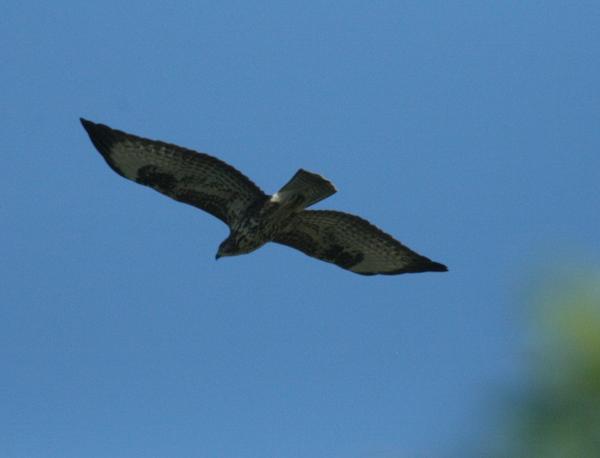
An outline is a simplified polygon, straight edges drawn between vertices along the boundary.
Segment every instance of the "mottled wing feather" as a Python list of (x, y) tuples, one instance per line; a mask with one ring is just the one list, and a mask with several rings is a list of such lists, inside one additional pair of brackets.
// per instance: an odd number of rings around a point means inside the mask
[(389, 275), (430, 271), (447, 271), (447, 267), (414, 252), (392, 237), (358, 216), (336, 211), (313, 211), (307, 210), (297, 214), (290, 229), (277, 235), (273, 241), (295, 248), (312, 257), (335, 264), (343, 268), (362, 275), (371, 275), (380, 274)]
[(189, 204), (208, 212), (230, 225), (237, 221), (249, 206), (259, 200), (266, 198), (265, 194), (248, 178), (231, 166), (214, 157), (175, 145), (143, 138), (82, 119), (81, 121), (95, 146), (113, 170), (125, 178), (150, 187), (178, 201)]

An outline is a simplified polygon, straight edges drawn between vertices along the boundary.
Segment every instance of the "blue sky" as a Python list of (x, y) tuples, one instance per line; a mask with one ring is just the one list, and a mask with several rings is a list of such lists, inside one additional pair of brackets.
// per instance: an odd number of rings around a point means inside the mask
[[(598, 266), (600, 139), (600, 3), (583, 1), (347, 2), (7, 2), (0, 9), (0, 105), (3, 164), (0, 253), (0, 351), (3, 373), (0, 389), (0, 454), (4, 457), (355, 457), (446, 456), (464, 444), (492, 433), (493, 403), (527, 375), (528, 290), (544, 273), (567, 265)], [(360, 214), (424, 255), (448, 265), (451, 272), (363, 278), (281, 246), (269, 245), (251, 255), (214, 261), (214, 253), (228, 231), (219, 220), (116, 176), (94, 149), (77, 120), (80, 116), (143, 136), (164, 140), (214, 154), (243, 171), (267, 192), (274, 192), (301, 167), (323, 174), (335, 183), (339, 192), (317, 206)]]

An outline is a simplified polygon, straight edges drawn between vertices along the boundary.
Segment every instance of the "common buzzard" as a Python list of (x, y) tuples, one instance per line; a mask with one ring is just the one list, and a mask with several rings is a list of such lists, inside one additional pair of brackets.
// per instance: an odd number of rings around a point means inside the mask
[(192, 205), (210, 213), (229, 226), (230, 234), (219, 246), (216, 258), (249, 253), (271, 241), (297, 249), (308, 255), (362, 275), (415, 273), (429, 271), (447, 271), (447, 267), (418, 254), (360, 217), (337, 211), (304, 209), (337, 192), (332, 183), (319, 175), (301, 169), (275, 194), (268, 196), (249, 179), (233, 167), (214, 157), (175, 145), (143, 138), (82, 119), (80, 119), (92, 142), (112, 169), (123, 177), (152, 188), (178, 201)]

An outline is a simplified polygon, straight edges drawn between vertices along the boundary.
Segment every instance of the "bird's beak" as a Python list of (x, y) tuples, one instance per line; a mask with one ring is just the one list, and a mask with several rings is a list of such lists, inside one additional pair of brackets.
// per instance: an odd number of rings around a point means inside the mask
[(215, 257), (216, 260), (218, 260), (221, 256), (220, 252), (219, 254), (218, 252)]

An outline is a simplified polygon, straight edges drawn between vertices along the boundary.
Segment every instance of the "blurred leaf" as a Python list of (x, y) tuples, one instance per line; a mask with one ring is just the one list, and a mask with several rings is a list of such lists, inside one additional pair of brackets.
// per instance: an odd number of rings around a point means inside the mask
[(534, 358), (531, 363), (533, 378), (521, 402), (513, 408), (512, 423), (508, 429), (514, 433), (508, 435), (504, 456), (542, 457), (547, 458), (595, 457), (600, 456), (600, 289), (600, 275), (595, 275), (566, 283), (555, 282), (549, 283), (537, 301), (534, 310), (535, 323), (532, 342)]

